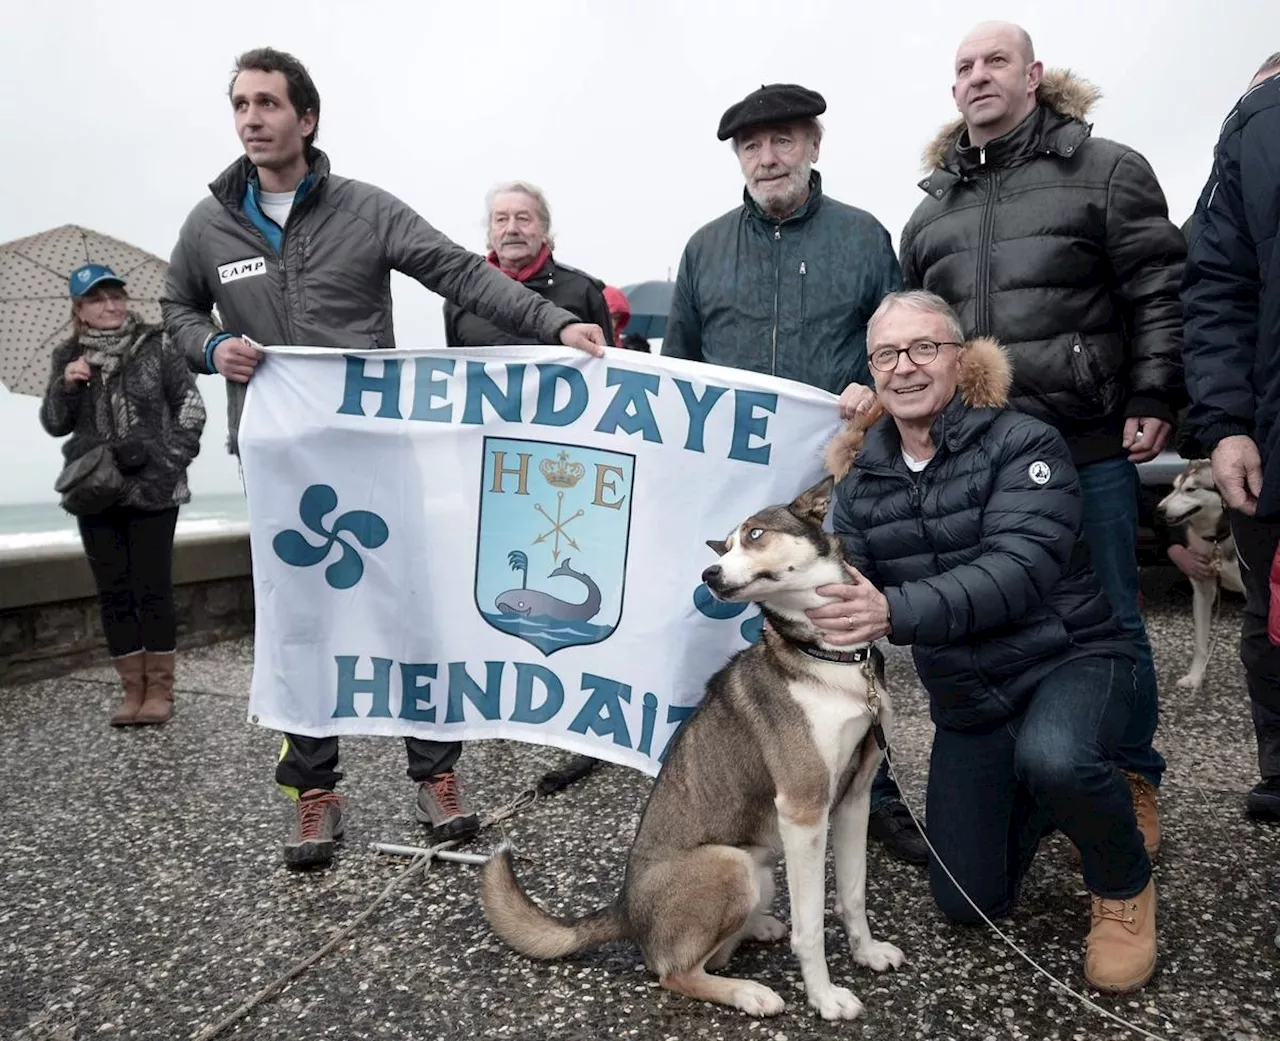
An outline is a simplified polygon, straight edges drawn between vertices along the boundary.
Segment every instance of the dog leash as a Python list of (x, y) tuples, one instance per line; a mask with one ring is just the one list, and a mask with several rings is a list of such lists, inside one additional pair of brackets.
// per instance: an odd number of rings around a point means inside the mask
[[(461, 863), (478, 864), (486, 862), (489, 858), (470, 854), (450, 853), (460, 840), (449, 840), (429, 847), (408, 847), (377, 843), (372, 844), (375, 851), (386, 854), (408, 855), (412, 857), (410, 864), (388, 882), (381, 892), (361, 913), (333, 934), (326, 943), (294, 964), (220, 1020), (191, 1035), (191, 1041), (210, 1041), (241, 1020), (255, 1008), (273, 996), (287, 984), (335, 949), (365, 922), (399, 889), (416, 875), (426, 876), (434, 862), (448, 860)], [(526, 788), (512, 800), (485, 815), (480, 824), (480, 829), (485, 830), (533, 806), (539, 797), (536, 788)]]
[[(903, 786), (898, 775), (897, 765), (889, 754), (887, 743), (880, 745), (886, 753), (885, 757), (891, 778), (898, 787), (902, 801), (935, 861), (956, 889), (987, 926), (1003, 941), (1005, 945), (1030, 966), (1035, 972), (1091, 1010), (1151, 1041), (1169, 1041), (1163, 1036), (1152, 1032), (1110, 1011), (1058, 978), (1036, 961), (992, 921), (963, 888), (930, 841), (923, 824), (903, 792)], [(876, 718), (879, 710), (879, 694), (874, 692), (875, 680), (868, 663), (863, 669), (869, 685), (868, 704), (869, 709), (874, 695)], [(879, 745), (883, 739), (884, 734), (882, 728), (876, 739)]]

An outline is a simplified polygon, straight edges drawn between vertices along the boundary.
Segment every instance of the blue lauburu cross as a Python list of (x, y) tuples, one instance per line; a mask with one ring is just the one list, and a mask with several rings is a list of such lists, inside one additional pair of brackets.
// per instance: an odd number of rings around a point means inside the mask
[(287, 529), (278, 533), (271, 542), (277, 557), (293, 567), (309, 567), (321, 563), (329, 556), (335, 544), (341, 548), (341, 556), (325, 570), (326, 582), (335, 589), (349, 589), (359, 582), (364, 572), (364, 563), (358, 550), (339, 535), (345, 531), (364, 549), (378, 549), (389, 538), (389, 530), (385, 521), (375, 513), (363, 509), (341, 513), (329, 529), (323, 519), (337, 508), (338, 496), (331, 486), (316, 483), (305, 490), (299, 502), (299, 515), (302, 522), (309, 530), (326, 540), (319, 546), (313, 544), (299, 531)]

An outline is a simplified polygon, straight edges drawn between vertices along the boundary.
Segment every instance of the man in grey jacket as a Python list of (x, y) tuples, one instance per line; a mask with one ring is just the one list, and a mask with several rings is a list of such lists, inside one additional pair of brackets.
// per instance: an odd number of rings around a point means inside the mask
[[(331, 174), (327, 157), (315, 148), (320, 112), (320, 96), (304, 66), (293, 56), (264, 47), (240, 56), (229, 92), (237, 131), (246, 152), (210, 185), (211, 195), (192, 209), (173, 251), (162, 303), (166, 327), (197, 373), (221, 373), (228, 381), (229, 449), (237, 451), (236, 434), (247, 384), (263, 354), (252, 344), (304, 344), (361, 349), (394, 348), (390, 271), (401, 271), (460, 306), (530, 340), (563, 344), (602, 356), (605, 334), (490, 267), (483, 258), (452, 242), (401, 201), (377, 187)], [(343, 830), (343, 801), (333, 790), (340, 779), (338, 739), (287, 735), (276, 781), (297, 800), (297, 820), (284, 848), (285, 861), (295, 867), (327, 863)], [(461, 838), (478, 830), (478, 819), (465, 802), (453, 770), (461, 744), (406, 739), (410, 778), (419, 783), (416, 817), (433, 827), (435, 841)], [(211, 317), (216, 304), (222, 328)]]
[[(724, 112), (717, 137), (731, 141), (746, 181), (742, 204), (703, 227), (689, 241), (680, 264), (662, 347), (662, 355), (760, 372), (796, 380), (841, 395), (840, 412), (847, 419), (874, 400), (866, 354), (866, 324), (886, 294), (901, 289), (900, 271), (888, 232), (871, 214), (823, 195), (820, 175), (811, 167), (818, 157), (826, 101), (817, 93), (792, 83), (763, 86)], [(927, 863), (927, 848), (884, 765), (873, 784), (870, 833), (899, 858), (918, 865)]]

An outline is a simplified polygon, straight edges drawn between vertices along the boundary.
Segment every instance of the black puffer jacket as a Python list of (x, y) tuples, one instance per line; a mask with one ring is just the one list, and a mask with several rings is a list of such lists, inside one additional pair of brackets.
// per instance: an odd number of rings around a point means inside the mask
[[(522, 283), (527, 288), (574, 315), (581, 321), (599, 325), (611, 346), (614, 342), (609, 311), (603, 295), (604, 284), (588, 274), (556, 260), (553, 254), (538, 272)], [(516, 335), (486, 318), (466, 310), (451, 302), (445, 302), (444, 313), (446, 344), (451, 347), (526, 344), (529, 338)]]
[(1247, 92), (1226, 120), (1216, 149), (1214, 167), (1195, 213), (1184, 289), (1187, 379), (1192, 401), (1189, 423), (1207, 453), (1225, 436), (1248, 435), (1257, 443), (1265, 469), (1257, 514), (1273, 519), (1280, 515), (1280, 73)]
[(1041, 421), (1004, 407), (1009, 375), (1007, 358), (992, 340), (971, 343), (962, 365), (960, 389), (932, 427), (936, 453), (919, 475), (907, 470), (896, 425), (878, 408), (835, 439), (827, 458), (839, 481), (833, 522), (851, 564), (886, 594), (891, 609), (891, 643), (912, 645), (915, 665), (930, 696), (934, 724), (955, 731), (991, 726), (1021, 713), (1040, 678), (1063, 663), (1087, 654), (1109, 653), (1132, 658), (1090, 564), (1081, 537), (1081, 498), (1075, 469), (1062, 436)]
[(1036, 110), (1015, 129), (981, 149), (969, 147), (963, 122), (947, 126), (924, 156), (932, 171), (919, 185), (928, 194), (903, 229), (901, 251), (904, 285), (936, 292), (955, 307), (968, 336), (994, 336), (1008, 348), (1015, 369), (1010, 405), (1051, 423), (1065, 435), (1077, 466), (1120, 455), (1124, 418), (1147, 415), (1172, 422), (1183, 399), (1181, 313), (1178, 294), (1186, 248), (1178, 228), (1168, 220), (1166, 202), (1153, 171), (1140, 154), (1122, 145), (1092, 136), (1084, 117), (1098, 95), (1094, 87), (1063, 72), (1046, 74)]
[(105, 409), (97, 407), (101, 396), (119, 383), (119, 370), (105, 385), (99, 369), (91, 369), (91, 381), (68, 388), (63, 377), (66, 366), (85, 352), (75, 338), (54, 349), (50, 379), (39, 413), (42, 426), (54, 438), (71, 434), (61, 448), (68, 464), (103, 442), (114, 443), (127, 440), (141, 447), (144, 461), (135, 471), (125, 473), (125, 491), (120, 504), (154, 512), (190, 501), (186, 470), (198, 453), (206, 411), (184, 357), (158, 326), (138, 324), (138, 336), (121, 368), (133, 423), (129, 432), (102, 428)]

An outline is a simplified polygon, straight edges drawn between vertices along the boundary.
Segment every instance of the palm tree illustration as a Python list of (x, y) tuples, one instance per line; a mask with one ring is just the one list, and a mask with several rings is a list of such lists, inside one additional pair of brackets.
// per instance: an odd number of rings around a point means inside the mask
[(527, 555), (522, 551), (517, 550), (509, 552), (508, 561), (511, 571), (520, 570), (522, 573), (522, 588), (527, 588), (528, 568), (528, 560)]

